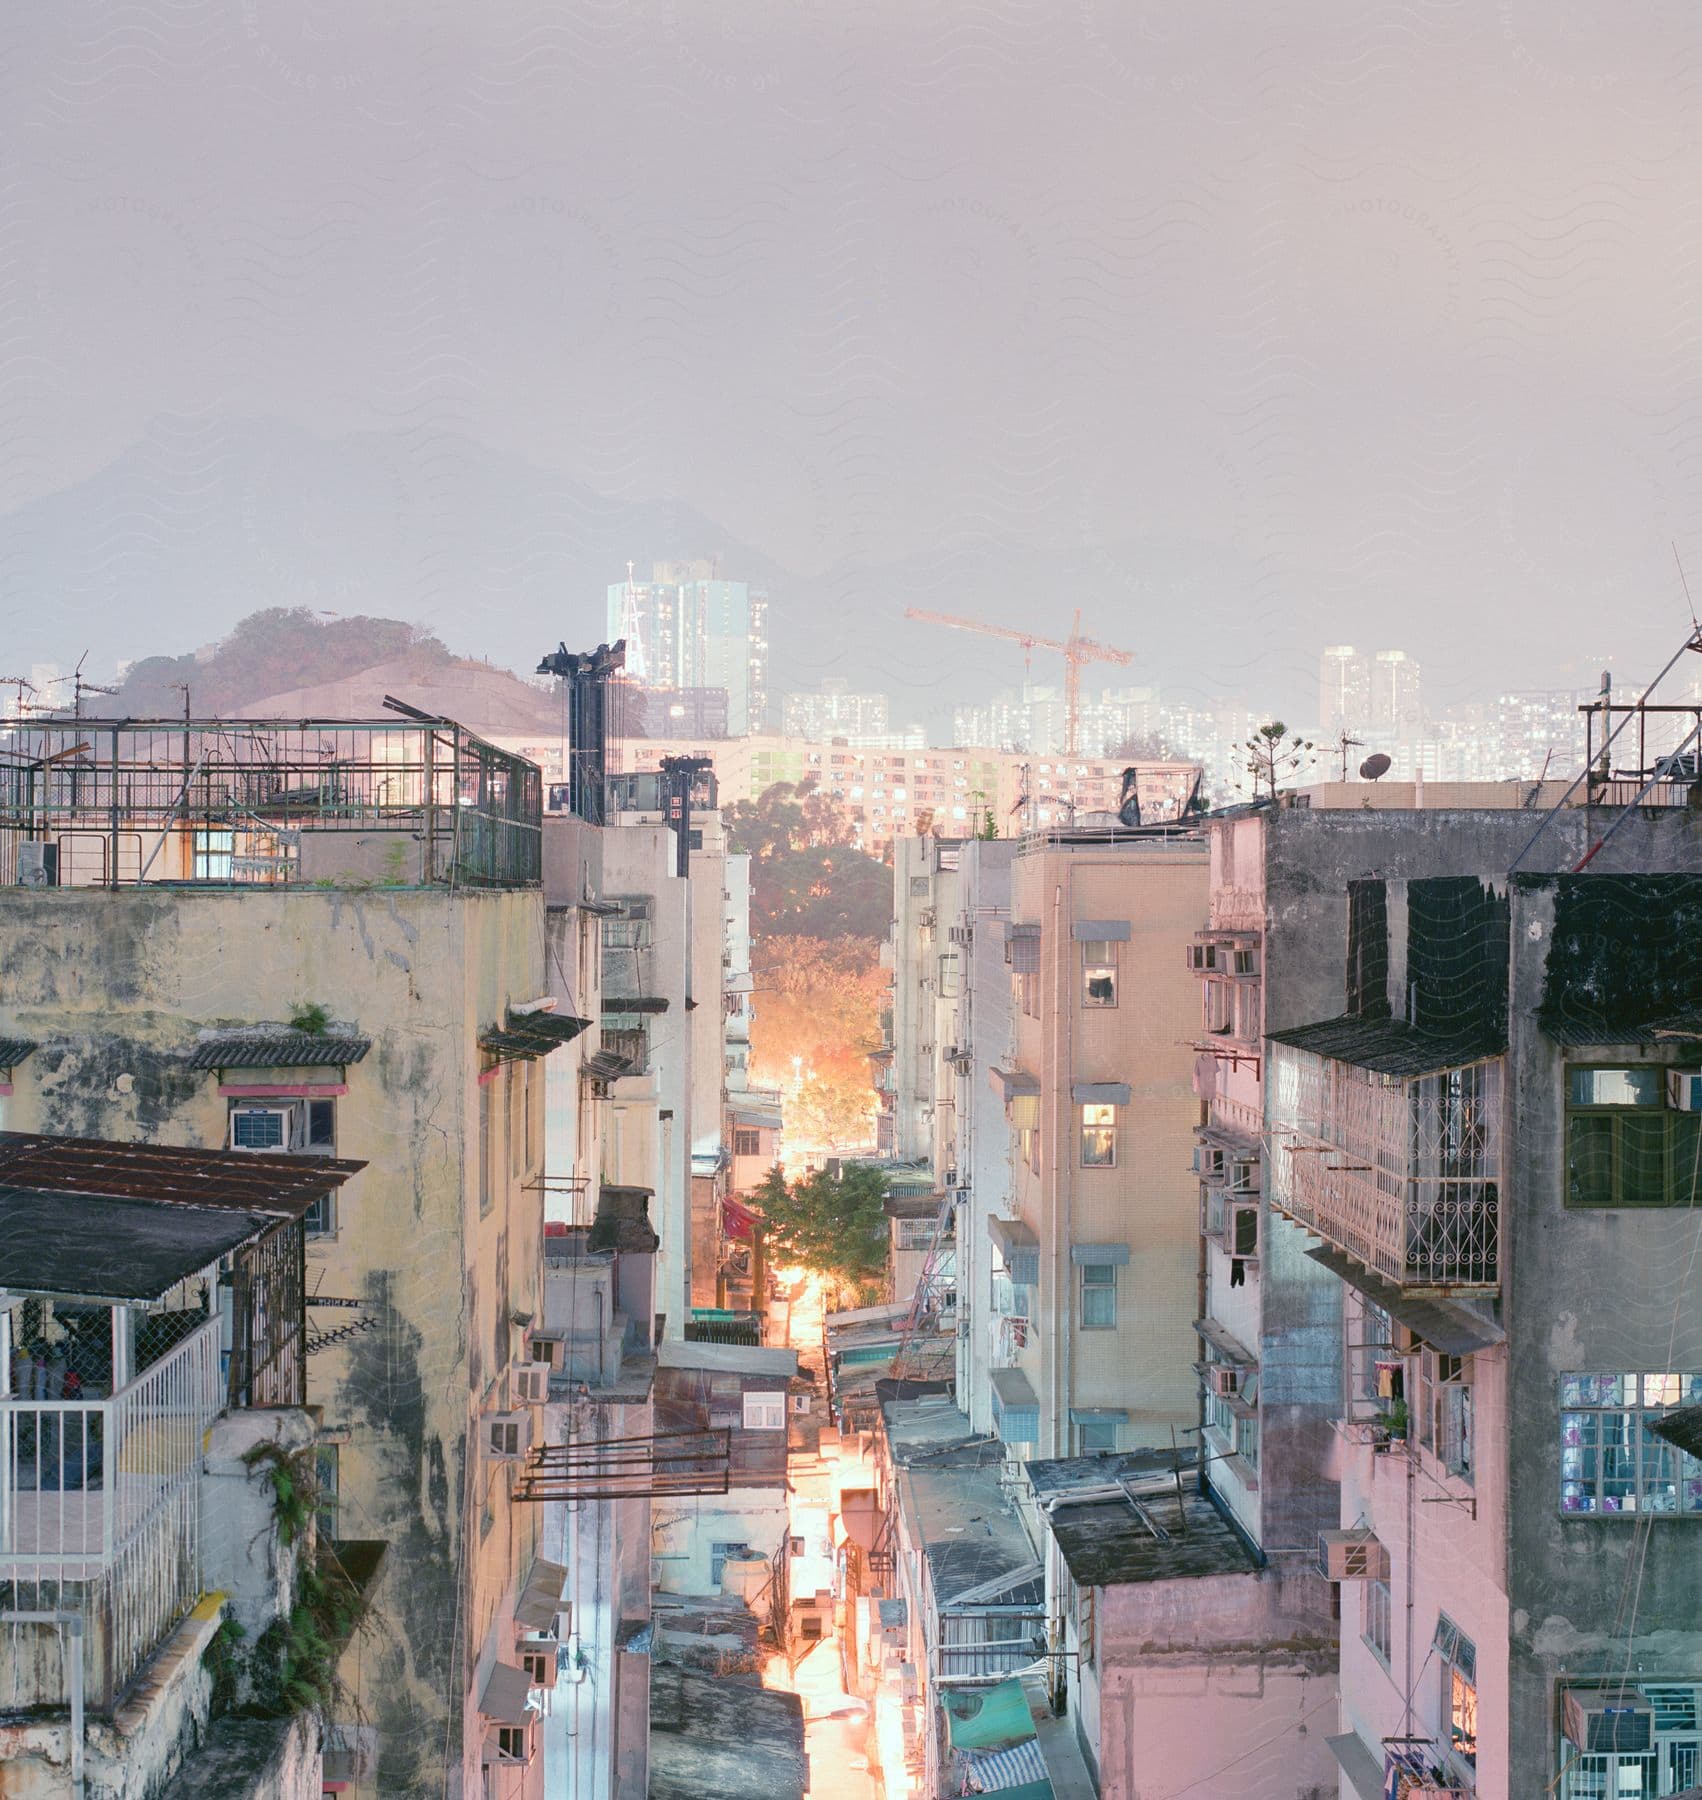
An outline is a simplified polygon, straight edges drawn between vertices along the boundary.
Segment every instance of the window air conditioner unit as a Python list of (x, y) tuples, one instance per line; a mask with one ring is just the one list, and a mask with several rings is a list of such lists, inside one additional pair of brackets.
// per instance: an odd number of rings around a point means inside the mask
[(292, 1105), (234, 1107), (229, 1116), (228, 1137), (229, 1148), (240, 1152), (283, 1154), (291, 1149), (296, 1137), (297, 1108)]
[(1563, 1700), (1563, 1728), (1566, 1736), (1578, 1750), (1587, 1754), (1645, 1754), (1653, 1748), (1653, 1707), (1646, 1694), (1634, 1689), (1568, 1689)]
[(525, 1766), (530, 1765), (533, 1755), (534, 1736), (530, 1726), (499, 1726), (494, 1729), (488, 1746), (493, 1753), (491, 1759), (496, 1765)]
[(528, 1340), (529, 1359), (534, 1363), (555, 1372), (560, 1372), (564, 1365), (565, 1346), (562, 1339), (534, 1334)]
[(1215, 972), (1218, 968), (1218, 946), (1214, 944), (1197, 944), (1186, 946), (1187, 967), (1196, 973)]
[(1203, 1177), (1220, 1177), (1224, 1172), (1226, 1161), (1226, 1154), (1222, 1149), (1207, 1145), (1197, 1145), (1193, 1153), (1193, 1171)]
[(1387, 1580), (1389, 1571), (1387, 1551), (1373, 1531), (1366, 1528), (1320, 1532), (1318, 1569), (1325, 1579), (1334, 1582), (1353, 1580)]
[(1218, 1397), (1227, 1399), (1239, 1396), (1243, 1371), (1238, 1365), (1224, 1364), (1215, 1364), (1210, 1366), (1207, 1372), (1213, 1394)]
[(1260, 1184), (1260, 1165), (1257, 1159), (1236, 1158), (1230, 1164), (1230, 1185), (1235, 1191), (1245, 1193), (1257, 1192)]
[(559, 1663), (556, 1646), (553, 1642), (535, 1649), (523, 1647), (519, 1653), (520, 1664), (533, 1687), (552, 1691), (558, 1683)]
[(531, 1414), (525, 1410), (488, 1415), (484, 1421), (484, 1438), (487, 1457), (495, 1461), (518, 1462), (524, 1460), (531, 1446)]
[(551, 1363), (544, 1361), (516, 1363), (512, 1369), (512, 1391), (517, 1403), (529, 1405), (542, 1404), (548, 1400)]
[(949, 942), (960, 945), (970, 945), (973, 940), (973, 926), (955, 925), (949, 928)]
[(1690, 1113), (1702, 1113), (1702, 1072), (1672, 1069), (1667, 1071), (1666, 1081), (1668, 1106), (1672, 1110)]

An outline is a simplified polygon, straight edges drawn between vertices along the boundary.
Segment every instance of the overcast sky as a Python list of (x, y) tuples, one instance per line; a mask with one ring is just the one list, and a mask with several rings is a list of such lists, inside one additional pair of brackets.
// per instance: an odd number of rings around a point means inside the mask
[(0, 607), (6, 662), (179, 651), (280, 600), (420, 618), (461, 648), (528, 665), (560, 636), (596, 639), (618, 542), (639, 558), (735, 546), (774, 570), (782, 674), (883, 673), (900, 696), (1018, 676), (1020, 657), (892, 622), (906, 602), (1067, 629), (1069, 607), (1173, 690), (1307, 692), (1324, 641), (1411, 648), (1436, 702), (1561, 679), (1612, 652), (1627, 678), (1661, 663), (1688, 624), (1670, 545), (1676, 539), (1702, 595), (1701, 14), (1632, 0), (1401, 0), (1327, 6), (1181, 0), (793, 0), (462, 0), (23, 0), (0, 15)]

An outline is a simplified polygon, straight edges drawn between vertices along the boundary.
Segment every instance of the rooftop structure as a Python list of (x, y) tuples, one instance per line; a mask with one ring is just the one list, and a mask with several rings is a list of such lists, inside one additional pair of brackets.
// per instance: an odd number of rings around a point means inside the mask
[(151, 883), (199, 886), (526, 886), (540, 881), (541, 779), (537, 767), (474, 736), (461, 725), (406, 711), (410, 717), (375, 721), (155, 721), (49, 720), (12, 726), (0, 734), (0, 885), (114, 887)]

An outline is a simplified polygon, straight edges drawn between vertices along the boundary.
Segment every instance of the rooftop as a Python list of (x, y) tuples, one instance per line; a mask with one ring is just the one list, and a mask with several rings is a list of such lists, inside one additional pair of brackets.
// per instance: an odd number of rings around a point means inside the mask
[(1255, 1555), (1190, 1474), (1184, 1473), (1181, 1506), (1176, 1496), (1174, 1463), (1169, 1453), (1149, 1450), (1123, 1454), (1029, 1462), (1026, 1470), (1045, 1522), (1078, 1586), (1101, 1587), (1250, 1573), (1259, 1567)]
[(753, 1679), (703, 1676), (662, 1662), (653, 1662), (650, 1680), (649, 1800), (802, 1800), (809, 1778), (804, 1745), (803, 1703), (799, 1695), (762, 1688)]

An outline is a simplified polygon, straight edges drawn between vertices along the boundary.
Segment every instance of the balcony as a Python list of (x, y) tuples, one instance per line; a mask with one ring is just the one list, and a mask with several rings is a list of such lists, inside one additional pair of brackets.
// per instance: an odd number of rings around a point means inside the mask
[(1271, 1200), (1280, 1211), (1398, 1289), (1439, 1294), (1495, 1293), (1499, 1286), (1499, 1204), (1502, 1062), (1499, 1048), (1483, 1043), (1432, 1039), (1396, 1022), (1348, 1019), (1272, 1036), (1270, 1069), (1272, 1102)]
[(375, 887), (536, 885), (541, 878), (542, 777), (535, 765), (485, 743), (453, 722), (418, 719), (366, 721), (48, 721), (13, 724), (0, 737), (0, 885), (118, 888), (137, 885)]

